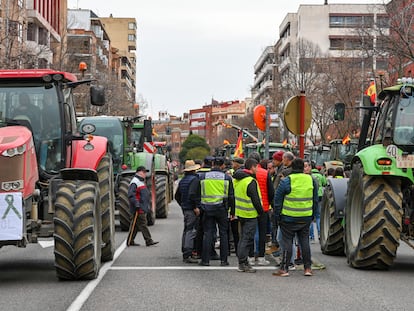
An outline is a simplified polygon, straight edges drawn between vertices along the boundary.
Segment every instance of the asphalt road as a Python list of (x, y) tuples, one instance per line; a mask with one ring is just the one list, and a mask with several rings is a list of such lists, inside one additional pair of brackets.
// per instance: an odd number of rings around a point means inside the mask
[[(280, 278), (272, 276), (273, 266), (262, 267), (254, 274), (236, 272), (237, 260), (233, 253), (229, 259), (230, 267), (220, 267), (218, 262), (212, 260), (210, 268), (196, 265), (183, 264), (180, 249), (180, 242), (182, 226), (182, 216), (178, 205), (173, 201), (170, 205), (170, 213), (168, 219), (157, 219), (156, 224), (150, 228), (154, 239), (160, 241), (159, 245), (152, 247), (145, 246), (125, 248), (126, 232), (117, 232), (116, 239), (118, 248), (115, 260), (104, 265), (97, 280), (77, 282), (57, 281), (54, 269), (53, 247), (44, 248), (37, 244), (30, 245), (25, 249), (6, 247), (0, 249), (0, 310), (141, 310), (308, 310), (413, 310), (414, 251), (405, 244), (401, 244), (394, 266), (388, 271), (364, 271), (352, 269), (347, 265), (345, 257), (334, 257), (322, 255), (318, 244), (312, 244), (312, 255), (315, 262), (323, 263), (327, 269), (314, 271), (314, 277), (304, 277), (302, 270), (292, 271), (289, 278)], [(141, 234), (138, 232), (137, 243), (144, 244)]]

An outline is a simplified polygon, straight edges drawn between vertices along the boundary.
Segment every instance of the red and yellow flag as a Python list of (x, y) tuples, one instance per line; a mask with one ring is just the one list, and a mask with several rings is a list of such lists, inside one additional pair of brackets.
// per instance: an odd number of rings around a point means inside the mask
[(234, 154), (234, 158), (244, 158), (243, 147), (243, 132), (241, 131), (239, 131), (239, 136), (237, 141), (235, 150)]
[(375, 104), (376, 100), (376, 88), (375, 81), (371, 81), (370, 85), (364, 93), (366, 95), (370, 97), (370, 100), (372, 104)]
[(350, 143), (351, 139), (350, 134), (349, 136), (349, 132), (342, 140), (342, 144), (345, 145), (349, 143)]

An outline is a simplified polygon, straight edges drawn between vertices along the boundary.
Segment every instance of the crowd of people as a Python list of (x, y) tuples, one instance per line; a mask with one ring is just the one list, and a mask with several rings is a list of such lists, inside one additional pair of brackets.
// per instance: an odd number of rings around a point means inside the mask
[[(175, 195), (175, 199), (182, 209), (184, 217), (184, 228), (182, 238), (182, 247), (183, 261), (189, 264), (210, 265), (210, 260), (220, 260), (220, 266), (229, 266), (228, 258), (233, 250), (238, 257), (238, 272), (256, 273), (254, 266), (270, 265), (265, 255), (273, 255), (279, 268), (272, 275), (284, 277), (289, 276), (289, 271), (295, 270), (295, 263), (303, 263), (305, 276), (312, 276), (310, 241), (320, 237), (320, 206), (323, 195), (323, 189), (327, 183), (327, 178), (343, 178), (343, 170), (326, 171), (326, 175), (320, 172), (313, 163), (295, 156), (292, 152), (275, 152), (271, 160), (261, 159), (260, 154), (255, 152), (249, 155), (248, 159), (238, 158), (231, 159), (231, 167), (224, 158), (207, 156), (204, 160), (186, 160), (184, 167), (184, 175), (178, 185)], [(218, 255), (215, 247), (218, 243), (220, 251)], [(314, 222), (316, 222), (317, 233), (314, 232)]]

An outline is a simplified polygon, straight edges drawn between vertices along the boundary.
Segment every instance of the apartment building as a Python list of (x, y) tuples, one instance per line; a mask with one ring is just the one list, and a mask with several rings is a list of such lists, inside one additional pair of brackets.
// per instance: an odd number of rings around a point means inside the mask
[(118, 76), (121, 81), (122, 85), (127, 93), (131, 103), (135, 102), (136, 94), (136, 43), (137, 37), (136, 33), (137, 29), (136, 18), (116, 18), (111, 15), (110, 17), (101, 17), (99, 18), (104, 28), (111, 39), (111, 44), (114, 49), (116, 49), (116, 54), (120, 57), (116, 59), (114, 57), (113, 61), (117, 60), (119, 64), (113, 64), (111, 68), (118, 68)]
[(1, 44), (0, 51), (0, 61), (2, 68), (49, 68), (53, 67), (58, 48), (61, 44), (62, 40), (62, 35), (66, 28), (66, 18), (67, 0), (4, 0), (0, 2), (0, 40)]
[(275, 61), (275, 50), (274, 46), (267, 46), (262, 53), (254, 66), (254, 82), (251, 91), (252, 92), (253, 106), (269, 104), (269, 100), (272, 98), (274, 85), (273, 84), (274, 71)]
[(387, 69), (387, 59), (378, 57), (373, 53), (367, 56), (367, 51), (374, 49), (377, 42), (371, 38), (372, 42), (363, 42), (364, 37), (357, 29), (372, 29), (377, 25), (386, 25), (388, 18), (385, 13), (384, 6), (379, 4), (329, 4), (325, 0), (325, 4), (317, 5), (300, 5), (297, 13), (289, 13), (282, 22), (279, 27), (279, 39), (276, 45), (277, 69), (281, 76), (281, 80), (288, 80), (283, 77), (288, 76), (293, 62), (297, 64), (303, 64), (302, 69), (306, 70), (306, 66), (302, 61), (306, 54), (309, 55), (307, 51), (298, 51), (298, 45), (301, 39), (312, 43), (314, 48), (319, 50), (314, 55), (314, 59), (319, 58), (361, 58), (361, 71), (371, 72), (372, 75), (377, 70), (383, 70)]

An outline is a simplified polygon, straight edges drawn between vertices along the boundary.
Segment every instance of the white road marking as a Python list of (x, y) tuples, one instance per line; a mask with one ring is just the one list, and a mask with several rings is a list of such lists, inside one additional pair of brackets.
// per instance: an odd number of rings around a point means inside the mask
[(122, 242), (120, 247), (115, 252), (113, 260), (104, 264), (101, 268), (98, 277), (94, 280), (90, 281), (82, 291), (72, 303), (66, 311), (79, 311), (97, 286), (101, 281), (112, 265), (124, 250), (126, 247), (126, 240)]
[(38, 243), (42, 248), (46, 248), (54, 246), (54, 240), (39, 240)]
[[(200, 270), (198, 271), (207, 270), (236, 270), (239, 268), (236, 266), (227, 266), (223, 267), (219, 266), (201, 266), (195, 265), (193, 266), (131, 266), (127, 267), (123, 266), (113, 266), (109, 269), (112, 270)], [(253, 268), (257, 270), (276, 270), (279, 269), (273, 266), (254, 266)]]

